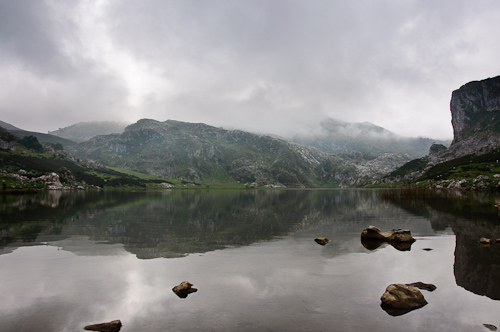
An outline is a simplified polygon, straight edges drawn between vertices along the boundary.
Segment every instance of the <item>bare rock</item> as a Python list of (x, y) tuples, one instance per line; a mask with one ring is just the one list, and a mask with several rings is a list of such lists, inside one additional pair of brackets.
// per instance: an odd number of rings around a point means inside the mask
[(484, 324), (482, 325), (491, 331), (497, 331), (497, 327), (495, 325), (489, 324)]
[(84, 327), (84, 330), (96, 331), (107, 332), (117, 332), (121, 330), (122, 324), (120, 320), (115, 320), (110, 322), (97, 324), (89, 325)]
[(197, 292), (197, 289), (192, 287), (194, 285), (186, 281), (184, 281), (180, 283), (182, 284), (176, 285), (178, 286), (173, 287), (172, 291), (178, 296), (181, 298), (185, 298), (190, 294), (194, 292)]
[(331, 241), (328, 238), (324, 237), (319, 237), (314, 239), (316, 243), (317, 243), (324, 246), (325, 245)]
[(482, 237), (483, 238), (480, 238), (479, 242), (482, 244), (491, 244), (491, 239)]
[(392, 284), (387, 287), (385, 293), (381, 296), (382, 306), (391, 309), (401, 309), (405, 311), (404, 313), (416, 309), (420, 308), (428, 304), (423, 295), (418, 288), (412, 286), (408, 286), (403, 284)]
[(385, 240), (393, 242), (405, 242), (412, 243), (416, 240), (411, 236), (411, 232), (408, 230), (399, 229), (395, 229), (385, 232), (381, 231), (381, 230), (374, 226), (370, 226), (364, 230), (361, 234), (361, 239), (366, 239), (366, 240), (370, 239)]
[(428, 284), (421, 282), (413, 282), (415, 283), (405, 284), (408, 286), (412, 286), (420, 289), (425, 290), (432, 292), (433, 291), (437, 288), (436, 286), (432, 284)]

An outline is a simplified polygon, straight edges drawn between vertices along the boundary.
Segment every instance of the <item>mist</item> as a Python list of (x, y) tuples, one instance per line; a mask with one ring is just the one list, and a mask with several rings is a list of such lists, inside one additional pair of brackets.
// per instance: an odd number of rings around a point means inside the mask
[(210, 125), (286, 136), (313, 131), (322, 120), (329, 118), (350, 122), (369, 122), (402, 136), (450, 139), (453, 135), (449, 105), (452, 91), (470, 81), (496, 76), (500, 73), (500, 45), (491, 41), (491, 32), (500, 30), (500, 8), (495, 0), (464, 1), (400, 1), (395, 3), (382, 0), (353, 2), (339, 1), (175, 1), (83, 1), (61, 2), (38, 0), (0, 1), (0, 69), (3, 75), (0, 92), (0, 108), (1, 120), (27, 130), (46, 132), (84, 121), (122, 121), (131, 123), (143, 118), (206, 123)]

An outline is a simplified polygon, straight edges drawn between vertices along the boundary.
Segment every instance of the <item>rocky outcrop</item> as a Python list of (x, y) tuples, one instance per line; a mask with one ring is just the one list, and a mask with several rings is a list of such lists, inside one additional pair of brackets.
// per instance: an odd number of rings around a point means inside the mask
[(479, 81), (474, 81), (466, 84), (453, 92), (450, 103), (450, 107), (454, 137), (453, 142), (447, 150), (443, 151), (436, 156), (440, 162), (471, 154), (484, 154), (492, 151), (499, 147), (500, 133), (500, 76)]
[(0, 139), (0, 149), (15, 151), (16, 149), (16, 141), (11, 141), (3, 140), (1, 137)]
[(429, 149), (429, 155), (433, 155), (438, 153), (447, 149), (447, 147), (445, 145), (441, 144), (432, 144), (430, 148)]
[(484, 80), (471, 82), (466, 84), (457, 90), (453, 91), (450, 106), (452, 117), (452, 122), (454, 134), (454, 139), (453, 143), (457, 143), (468, 138), (473, 134), (477, 134), (485, 123), (482, 123), (483, 118), (494, 118), (496, 111), (500, 111), (500, 76)]

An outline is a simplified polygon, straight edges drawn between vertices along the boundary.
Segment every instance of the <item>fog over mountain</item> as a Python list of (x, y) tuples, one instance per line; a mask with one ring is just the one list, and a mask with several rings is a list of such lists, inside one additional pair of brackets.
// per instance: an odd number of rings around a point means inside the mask
[(323, 1), (319, 0), (261, 1), (185, 0), (99, 1), (2, 0), (0, 4), (0, 69), (2, 76), (0, 95), (0, 113), (2, 120), (33, 132), (49, 132), (84, 121), (121, 121), (133, 123), (143, 118), (207, 123), (213, 126), (286, 136), (308, 131), (323, 119), (333, 118), (352, 123), (369, 122), (402, 136), (452, 139), (452, 130), (449, 109), (450, 93), (464, 82), (483, 79), (500, 72), (500, 45), (492, 40), (492, 34), (500, 29), (500, 7), (496, 0), (418, 1)]

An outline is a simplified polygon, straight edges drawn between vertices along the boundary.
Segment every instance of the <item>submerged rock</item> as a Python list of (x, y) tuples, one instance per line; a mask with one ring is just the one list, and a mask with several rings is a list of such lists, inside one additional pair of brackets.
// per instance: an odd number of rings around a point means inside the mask
[(361, 234), (361, 239), (370, 240), (384, 240), (394, 242), (405, 242), (412, 243), (416, 241), (411, 235), (411, 232), (408, 230), (399, 229), (395, 229), (385, 232), (381, 231), (381, 230), (374, 226), (370, 226), (364, 230)]
[(117, 332), (121, 330), (122, 324), (120, 320), (115, 320), (110, 322), (97, 324), (89, 325), (84, 327), (84, 330), (96, 331), (105, 332)]
[(385, 292), (381, 298), (382, 304), (382, 308), (389, 314), (395, 316), (401, 315), (413, 310), (420, 308), (428, 304), (423, 295), (418, 288), (411, 286), (403, 284), (392, 284), (387, 287)]
[(324, 246), (325, 245), (330, 241), (328, 238), (324, 237), (319, 237), (314, 239), (316, 243), (317, 243)]
[(184, 281), (180, 284), (172, 288), (172, 290), (175, 294), (181, 298), (185, 298), (190, 294), (194, 292), (198, 292), (196, 288), (192, 288), (193, 284), (190, 283), (186, 281)]

